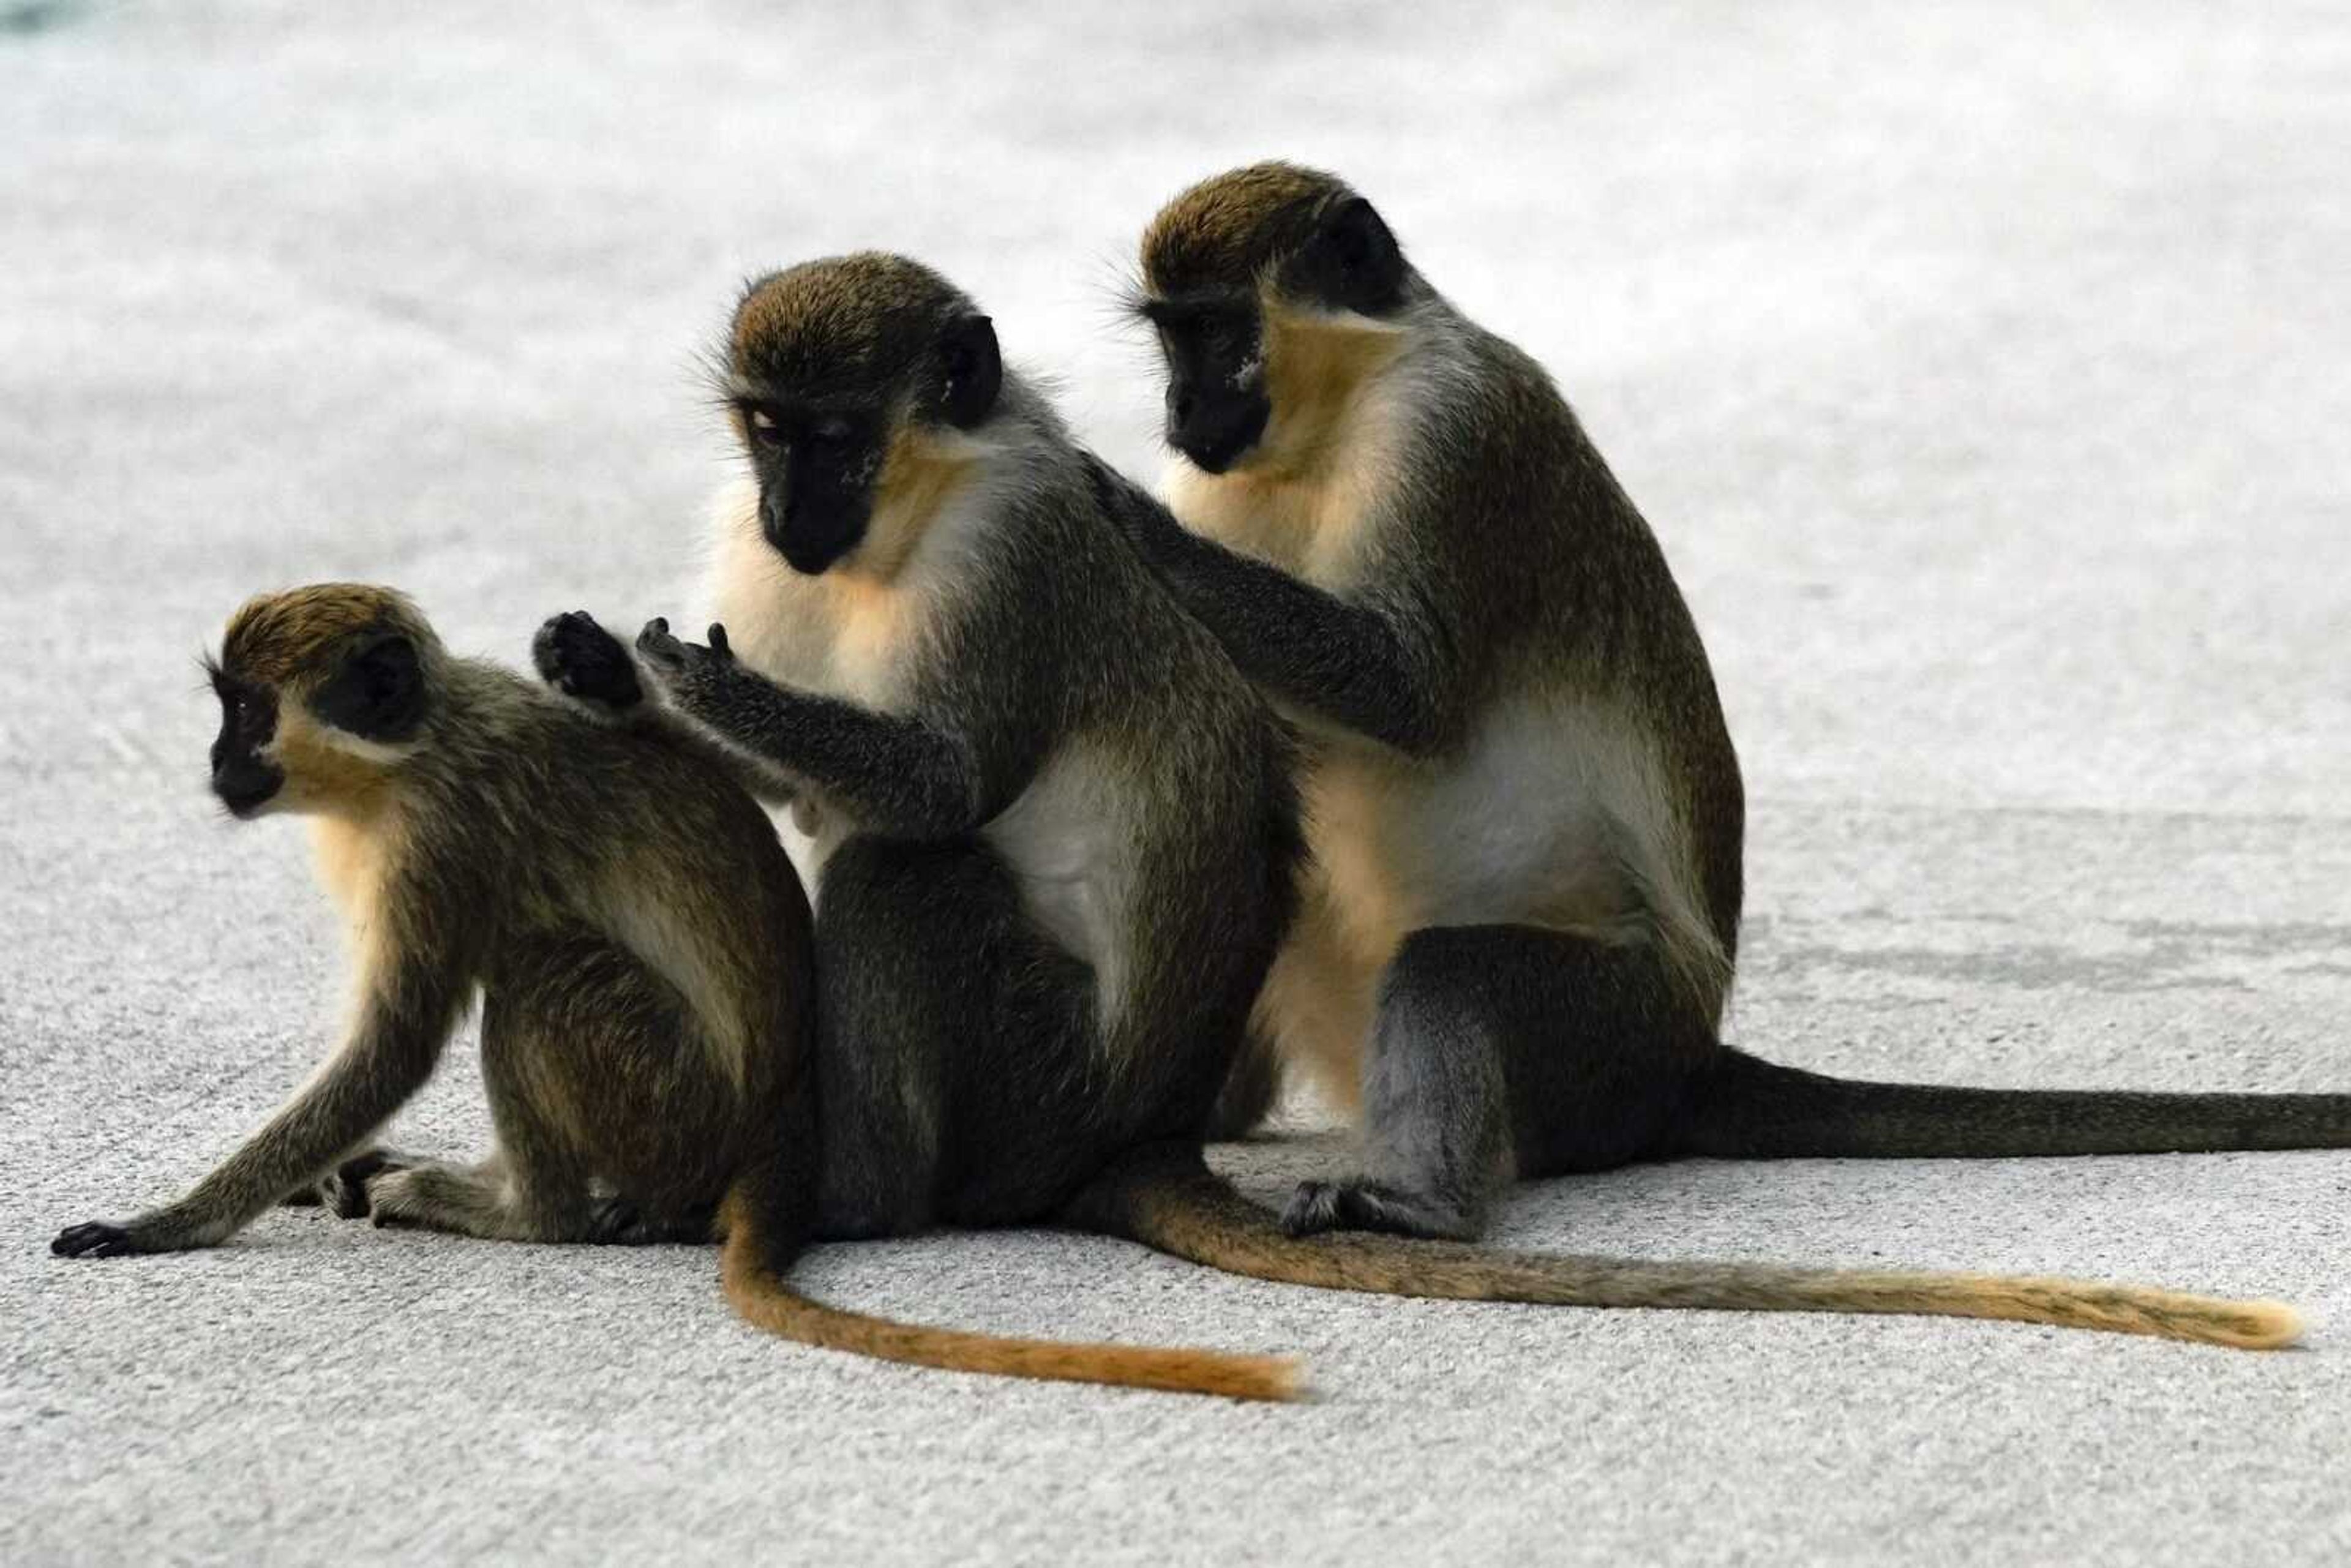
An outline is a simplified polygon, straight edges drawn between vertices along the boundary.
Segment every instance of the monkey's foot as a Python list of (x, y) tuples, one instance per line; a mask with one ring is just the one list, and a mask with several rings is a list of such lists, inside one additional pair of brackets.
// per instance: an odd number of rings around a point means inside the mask
[(1453, 1204), (1371, 1182), (1306, 1182), (1301, 1183), (1282, 1212), (1280, 1224), (1290, 1236), (1303, 1236), (1338, 1229), (1355, 1229), (1435, 1239), (1473, 1240), (1481, 1229), (1476, 1219)]
[(597, 1198), (591, 1205), (585, 1240), (597, 1245), (652, 1245), (708, 1241), (713, 1227), (708, 1218), (663, 1218), (650, 1217), (627, 1199), (617, 1197)]
[(387, 1166), (361, 1182), (361, 1209), (378, 1228), (423, 1228), (496, 1239), (510, 1233), (496, 1187), (465, 1170), (434, 1161), (406, 1166)]
[(347, 1159), (316, 1184), (317, 1199), (342, 1218), (366, 1218), (371, 1214), (370, 1180), (381, 1175), (410, 1168), (421, 1162), (415, 1157), (383, 1148), (374, 1148)]

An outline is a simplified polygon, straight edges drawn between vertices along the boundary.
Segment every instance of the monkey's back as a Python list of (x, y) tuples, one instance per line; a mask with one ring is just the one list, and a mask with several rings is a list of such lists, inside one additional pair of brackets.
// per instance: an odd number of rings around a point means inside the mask
[[(720, 1099), (766, 1109), (799, 1073), (810, 991), (810, 914), (801, 887), (767, 814), (718, 763), (653, 723), (601, 723), (508, 670), (467, 664), (460, 687), (475, 742), (441, 756), (429, 787), (439, 801), (440, 855), (473, 868), (490, 951), (580, 963), (583, 937), (626, 956), (665, 985), (693, 1033), (680, 1050), (704, 1045), (714, 1054)], [(484, 979), (494, 989), (502, 978), (494, 959)]]
[(1742, 903), (1744, 785), (1703, 641), (1658, 538), (1604, 461), (1547, 371), (1514, 345), (1479, 329), (1473, 338), (1501, 414), (1496, 434), (1510, 443), (1528, 491), (1508, 515), (1522, 533), (1523, 580), (1541, 590), (1514, 613), (1500, 652), (1499, 678), (1521, 696), (1547, 690), (1553, 700), (1596, 702), (1619, 717), (1614, 743), (1640, 753), (1638, 783), (1620, 792), (1621, 809), (1636, 818), (1662, 806), (1658, 821), (1635, 827), (1641, 858), (1675, 862), (1652, 873), (1649, 900), (1677, 905), (1696, 891), (1696, 906), (1667, 908), (1666, 918), (1702, 928), (1719, 952), (1693, 958), (1712, 970), (1712, 989), (1727, 981)]

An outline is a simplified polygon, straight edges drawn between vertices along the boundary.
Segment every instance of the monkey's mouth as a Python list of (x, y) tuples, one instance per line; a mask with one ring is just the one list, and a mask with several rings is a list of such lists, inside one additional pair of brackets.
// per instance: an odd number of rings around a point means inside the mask
[(1259, 443), (1270, 421), (1270, 403), (1260, 396), (1196, 413), (1170, 435), (1171, 444), (1196, 467), (1210, 475), (1223, 475)]
[(803, 525), (786, 529), (769, 529), (765, 537), (792, 570), (803, 575), (819, 576), (854, 549), (863, 537), (862, 518), (853, 518), (820, 527)]
[(283, 776), (273, 769), (214, 776), (213, 792), (232, 816), (239, 820), (248, 820), (278, 793), (283, 784)]

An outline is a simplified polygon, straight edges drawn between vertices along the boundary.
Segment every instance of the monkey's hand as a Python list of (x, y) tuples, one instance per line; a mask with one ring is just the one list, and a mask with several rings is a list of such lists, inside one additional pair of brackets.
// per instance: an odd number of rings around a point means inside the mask
[(636, 649), (650, 674), (667, 697), (690, 713), (705, 710), (715, 698), (740, 674), (740, 667), (733, 656), (724, 625), (714, 622), (707, 628), (707, 646), (682, 642), (672, 633), (667, 620), (658, 617), (647, 622), (637, 639)]
[(50, 1251), (59, 1257), (111, 1257), (186, 1250), (213, 1245), (220, 1239), (178, 1220), (171, 1209), (159, 1209), (123, 1222), (91, 1221), (66, 1228), (51, 1241)]
[(635, 664), (625, 647), (585, 612), (571, 612), (554, 616), (542, 624), (533, 639), (533, 662), (542, 680), (571, 697), (616, 709), (632, 707), (643, 695)]

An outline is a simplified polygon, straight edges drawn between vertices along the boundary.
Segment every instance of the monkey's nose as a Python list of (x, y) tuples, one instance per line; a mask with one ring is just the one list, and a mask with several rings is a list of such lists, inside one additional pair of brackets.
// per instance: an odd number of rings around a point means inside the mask
[(1263, 397), (1240, 397), (1193, 408), (1187, 417), (1171, 422), (1169, 442), (1196, 466), (1211, 474), (1224, 472), (1259, 442), (1270, 420), (1270, 405)]
[(283, 774), (274, 768), (233, 760), (214, 772), (211, 788), (225, 808), (235, 816), (246, 816), (277, 794), (283, 782)]

